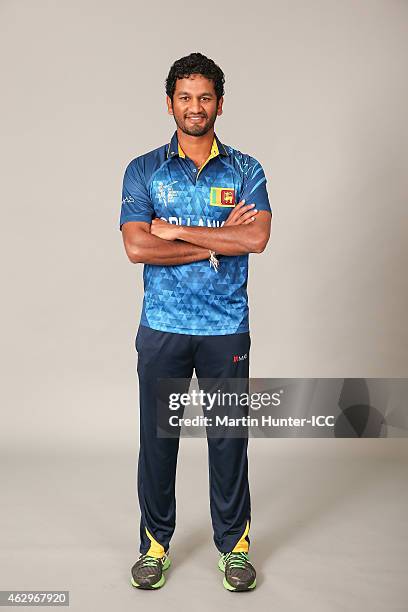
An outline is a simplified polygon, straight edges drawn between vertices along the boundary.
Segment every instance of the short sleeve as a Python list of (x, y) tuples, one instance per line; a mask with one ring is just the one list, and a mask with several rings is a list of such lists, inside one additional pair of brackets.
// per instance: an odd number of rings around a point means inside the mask
[(122, 201), (120, 219), (120, 230), (124, 223), (131, 221), (144, 221), (150, 223), (154, 215), (154, 208), (148, 193), (145, 180), (136, 159), (127, 166), (124, 176), (122, 194)]
[(255, 203), (257, 210), (263, 210), (272, 212), (266, 187), (267, 181), (264, 171), (260, 163), (255, 159), (249, 156), (248, 157), (248, 163), (246, 167), (243, 189), (241, 199), (245, 199), (247, 203)]

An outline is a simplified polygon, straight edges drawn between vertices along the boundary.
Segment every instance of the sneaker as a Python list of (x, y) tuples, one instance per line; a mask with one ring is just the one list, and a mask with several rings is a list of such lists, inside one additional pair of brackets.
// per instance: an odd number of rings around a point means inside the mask
[(132, 576), (131, 583), (134, 587), (142, 589), (157, 589), (163, 586), (165, 582), (164, 570), (168, 569), (171, 563), (168, 554), (164, 554), (162, 557), (158, 558), (145, 554), (141, 554), (139, 558), (132, 568), (131, 571)]
[(254, 567), (249, 561), (248, 553), (244, 552), (230, 552), (228, 553), (221, 554), (218, 564), (219, 569), (224, 572), (223, 586), (230, 591), (247, 591), (255, 588), (256, 584), (256, 572)]

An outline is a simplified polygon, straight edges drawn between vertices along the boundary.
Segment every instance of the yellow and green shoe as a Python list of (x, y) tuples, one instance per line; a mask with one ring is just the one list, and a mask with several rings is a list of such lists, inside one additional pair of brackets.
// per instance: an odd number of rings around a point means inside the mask
[(246, 591), (254, 589), (256, 586), (256, 573), (255, 569), (249, 560), (248, 553), (241, 551), (237, 552), (221, 553), (218, 563), (219, 569), (224, 572), (223, 586), (230, 591)]
[(141, 589), (153, 590), (162, 587), (165, 582), (165, 578), (164, 571), (170, 567), (171, 562), (169, 557), (166, 553), (160, 557), (156, 557), (145, 554), (141, 554), (139, 558), (131, 569), (131, 584), (135, 587)]

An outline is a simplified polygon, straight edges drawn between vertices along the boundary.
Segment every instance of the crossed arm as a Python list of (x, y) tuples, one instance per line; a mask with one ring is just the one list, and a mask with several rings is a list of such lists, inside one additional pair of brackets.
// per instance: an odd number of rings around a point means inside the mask
[(151, 225), (146, 222), (128, 222), (123, 225), (122, 232), (125, 249), (129, 259), (133, 263), (146, 263), (156, 265), (178, 265), (209, 258), (209, 249), (219, 254), (232, 256), (250, 253), (262, 253), (269, 239), (271, 224), (271, 214), (267, 211), (256, 211), (253, 204), (245, 204), (241, 201), (231, 212), (223, 227), (217, 228), (195, 227), (170, 224), (160, 219), (153, 219)]

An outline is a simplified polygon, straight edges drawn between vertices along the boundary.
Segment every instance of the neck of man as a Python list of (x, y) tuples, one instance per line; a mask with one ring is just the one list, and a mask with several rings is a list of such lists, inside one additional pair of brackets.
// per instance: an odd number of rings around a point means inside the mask
[(195, 164), (199, 168), (203, 165), (208, 158), (210, 154), (214, 136), (214, 128), (212, 128), (205, 134), (201, 136), (193, 136), (186, 134), (179, 128), (177, 128), (177, 136), (179, 144), (186, 156), (190, 158)]

